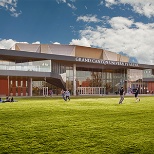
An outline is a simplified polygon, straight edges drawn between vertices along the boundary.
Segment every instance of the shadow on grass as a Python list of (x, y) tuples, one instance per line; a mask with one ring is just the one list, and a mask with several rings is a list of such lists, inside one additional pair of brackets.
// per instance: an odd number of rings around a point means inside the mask
[(119, 154), (136, 154), (141, 152), (142, 150), (139, 148), (135, 146), (130, 146), (132, 147), (126, 147), (125, 149), (121, 149), (121, 151), (119, 151)]

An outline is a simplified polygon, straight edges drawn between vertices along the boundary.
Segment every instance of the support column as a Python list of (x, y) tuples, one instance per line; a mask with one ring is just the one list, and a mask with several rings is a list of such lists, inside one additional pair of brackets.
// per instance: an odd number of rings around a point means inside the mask
[(10, 80), (8, 75), (8, 96), (10, 96)]
[(73, 95), (76, 96), (76, 64), (73, 64)]
[(32, 96), (32, 78), (29, 78), (28, 83), (28, 95), (31, 96)]

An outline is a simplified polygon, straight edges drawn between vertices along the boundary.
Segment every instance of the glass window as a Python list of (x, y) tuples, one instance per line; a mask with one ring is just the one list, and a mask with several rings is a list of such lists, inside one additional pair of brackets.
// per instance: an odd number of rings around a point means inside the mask
[(18, 87), (18, 81), (16, 81), (16, 87)]
[(23, 81), (21, 81), (21, 88), (23, 85)]

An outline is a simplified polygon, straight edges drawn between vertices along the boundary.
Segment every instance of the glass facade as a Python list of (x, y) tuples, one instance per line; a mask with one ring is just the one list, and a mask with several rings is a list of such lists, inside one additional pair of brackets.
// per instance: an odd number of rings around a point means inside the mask
[(51, 60), (43, 60), (45, 61), (41, 61), (27, 62), (19, 63), (4, 61), (0, 61), (0, 70), (9, 70), (24, 71), (29, 71), (44, 72), (51, 72)]
[[(129, 69), (125, 69), (107, 70), (91, 69), (90, 67), (89, 69), (83, 68), (77, 68), (76, 73), (76, 83), (77, 95), (99, 94), (118, 94), (119, 89), (122, 85), (127, 93), (129, 94), (137, 87), (139, 87), (139, 90), (140, 94), (147, 94), (148, 92), (148, 82), (144, 82), (143, 79), (144, 78), (148, 76), (149, 77), (153, 77), (151, 70), (145, 70)], [(66, 67), (66, 76), (67, 80), (66, 81), (66, 85), (67, 89), (70, 89), (70, 91), (73, 91), (73, 67)], [(146, 76), (145, 74), (146, 71)], [(148, 75), (147, 74), (148, 71)]]
[[(106, 70), (100, 69), (84, 68), (84, 66), (82, 67), (77, 67), (76, 70), (75, 85), (76, 83), (76, 94), (79, 95), (95, 95), (100, 94), (98, 95), (105, 94), (118, 94), (118, 90), (122, 85), (127, 93), (131, 93), (134, 88), (139, 87), (140, 92), (141, 94), (145, 94), (149, 91), (148, 82), (143, 82), (143, 78), (154, 78), (154, 75), (152, 75), (152, 70), (148, 69), (148, 70), (126, 69), (110, 69)], [(7, 70), (26, 71), (47, 72), (51, 72), (56, 74), (61, 75), (63, 82), (66, 83), (66, 89), (69, 89), (72, 95), (73, 95), (74, 90), (73, 82), (74, 78), (73, 73), (73, 65), (71, 66), (66, 66), (63, 64), (53, 61), (49, 60), (45, 60), (43, 61), (39, 61), (19, 63), (4, 61), (0, 61), (0, 70)], [(23, 77), (14, 78), (10, 77), (10, 88), (9, 90), (11, 95), (17, 95), (17, 96), (21, 95), (22, 96), (24, 92), (26, 94), (24, 95), (28, 95), (28, 77), (22, 78)], [(44, 81), (33, 81), (32, 85), (33, 87), (33, 95), (43, 95), (44, 93), (43, 88), (48, 86), (48, 90), (52, 89), (53, 90), (53, 94), (60, 94), (61, 88), (50, 84)], [(150, 90), (154, 89), (153, 88), (152, 82)]]
[[(99, 70), (93, 69), (77, 68), (76, 73), (76, 80), (77, 94), (106, 94), (104, 93), (109, 94), (117, 93), (118, 90), (120, 86), (122, 86), (126, 87), (127, 73), (128, 72), (124, 69), (116, 70)], [(71, 67), (66, 67), (66, 79), (67, 77), (66, 83), (66, 87), (72, 91), (73, 91), (73, 68)]]
[[(139, 87), (139, 90), (140, 94), (145, 94), (149, 93), (149, 89), (152, 90), (153, 88), (153, 82), (150, 82), (147, 80), (148, 81), (144, 81), (145, 77), (146, 79), (150, 78), (148, 79), (154, 78), (154, 75), (152, 75), (152, 70), (150, 69), (142, 70), (132, 69), (128, 69), (127, 73), (128, 75), (128, 82), (127, 87), (128, 93), (132, 93), (130, 92), (134, 90), (132, 89), (136, 89), (136, 87)], [(150, 87), (148, 86), (151, 85)]]
[(66, 66), (63, 65), (63, 64), (52, 61), (51, 70), (52, 74), (53, 73), (61, 74), (66, 73)]
[(152, 75), (152, 69), (145, 69), (147, 70), (143, 70), (143, 77), (146, 78), (154, 78), (154, 75)]

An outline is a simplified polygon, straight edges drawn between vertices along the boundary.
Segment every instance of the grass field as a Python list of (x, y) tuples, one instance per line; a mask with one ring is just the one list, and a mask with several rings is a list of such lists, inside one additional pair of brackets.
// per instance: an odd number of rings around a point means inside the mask
[(10, 103), (0, 103), (0, 154), (24, 154), (28, 153), (33, 154), (37, 153), (44, 154), (62, 154), (66, 153), (81, 154), (148, 154), (154, 154), (154, 96), (152, 97), (142, 97), (140, 102), (136, 103), (134, 97), (126, 97), (122, 105), (118, 105), (119, 97), (111, 97), (79, 98), (81, 97), (72, 98), (70, 102), (66, 102), (59, 98), (17, 98), (18, 102)]

